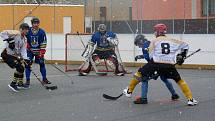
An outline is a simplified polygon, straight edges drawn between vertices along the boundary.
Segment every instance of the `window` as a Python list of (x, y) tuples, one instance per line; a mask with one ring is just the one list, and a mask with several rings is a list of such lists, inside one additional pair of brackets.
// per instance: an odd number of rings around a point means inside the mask
[[(208, 10), (208, 16), (215, 16), (215, 0), (207, 0), (202, 0), (202, 16), (207, 16), (207, 8)], [(207, 1), (208, 1), (208, 8), (207, 5)]]
[(129, 7), (129, 20), (132, 21), (132, 7)]
[(100, 20), (102, 21), (106, 21), (106, 10), (107, 12), (106, 7), (100, 7)]

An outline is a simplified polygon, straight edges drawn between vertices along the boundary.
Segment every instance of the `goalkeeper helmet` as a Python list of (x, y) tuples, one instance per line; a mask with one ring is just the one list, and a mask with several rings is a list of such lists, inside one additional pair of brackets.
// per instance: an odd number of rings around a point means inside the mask
[(106, 25), (104, 24), (99, 24), (98, 29), (99, 32), (104, 33), (106, 32)]
[(156, 24), (154, 27), (154, 29), (156, 37), (164, 35), (167, 33), (167, 26), (166, 25), (161, 23), (162, 24)]
[(140, 34), (136, 36), (134, 42), (135, 45), (138, 46), (142, 46), (145, 41), (149, 41), (144, 37), (146, 36)]

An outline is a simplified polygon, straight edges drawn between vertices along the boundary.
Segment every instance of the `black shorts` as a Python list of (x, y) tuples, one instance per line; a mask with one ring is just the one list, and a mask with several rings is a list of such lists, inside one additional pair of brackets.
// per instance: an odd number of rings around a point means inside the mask
[(149, 78), (148, 79), (152, 78), (156, 76), (162, 76), (164, 78), (168, 79), (172, 79), (176, 81), (177, 83), (180, 79), (181, 80), (180, 74), (179, 74), (174, 65), (170, 64), (159, 63), (149, 62), (146, 64), (138, 70), (142, 75), (144, 79), (145, 79)]

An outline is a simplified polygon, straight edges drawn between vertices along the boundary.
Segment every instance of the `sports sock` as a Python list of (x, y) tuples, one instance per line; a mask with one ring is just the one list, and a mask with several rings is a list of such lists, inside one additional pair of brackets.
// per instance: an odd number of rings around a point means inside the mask
[(129, 85), (128, 90), (129, 88), (128, 92), (133, 92), (134, 89), (139, 82), (136, 78), (132, 78)]
[(181, 89), (187, 99), (189, 100), (193, 98), (192, 95), (192, 93), (187, 83), (183, 80), (179, 80), (177, 83)]

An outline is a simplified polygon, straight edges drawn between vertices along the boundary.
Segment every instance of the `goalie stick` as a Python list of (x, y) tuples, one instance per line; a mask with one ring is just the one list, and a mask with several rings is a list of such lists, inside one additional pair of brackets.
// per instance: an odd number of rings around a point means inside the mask
[(66, 73), (57, 67), (56, 65), (52, 64), (51, 64), (53, 67), (59, 71), (70, 79), (72, 80), (70, 80), (72, 85), (73, 83), (74, 85), (74, 82), (72, 78)]
[[(112, 96), (105, 94), (103, 94), (103, 98), (111, 100), (116, 100), (120, 98), (122, 95), (123, 97), (123, 93), (122, 93), (118, 96)], [(187, 56), (186, 56), (185, 60), (186, 59), (190, 57), (196, 53), (202, 50), (200, 48), (198, 49)], [(151, 77), (149, 78), (151, 79), (155, 76)], [(178, 63), (174, 64), (175, 65)], [(156, 76), (157, 76), (157, 75), (156, 74)]]

